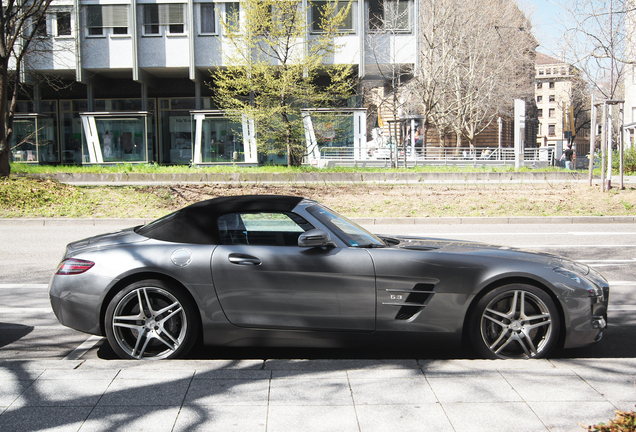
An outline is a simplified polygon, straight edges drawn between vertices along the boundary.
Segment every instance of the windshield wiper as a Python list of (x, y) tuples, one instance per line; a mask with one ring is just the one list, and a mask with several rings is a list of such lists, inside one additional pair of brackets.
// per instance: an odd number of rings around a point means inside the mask
[(386, 245), (374, 243), (370, 243), (368, 244), (358, 245), (355, 247), (362, 248), (382, 248), (386, 247)]

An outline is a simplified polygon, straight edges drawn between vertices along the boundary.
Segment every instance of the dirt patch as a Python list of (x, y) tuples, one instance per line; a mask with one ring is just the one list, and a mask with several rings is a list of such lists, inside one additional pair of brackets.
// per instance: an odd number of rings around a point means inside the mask
[(278, 194), (300, 196), (314, 199), (350, 217), (424, 217), (519, 216), (608, 216), (636, 214), (636, 189), (633, 185), (624, 190), (614, 189), (604, 194), (599, 187), (579, 183), (492, 185), (406, 185), (362, 183), (354, 184), (189, 184), (162, 186), (71, 186), (52, 181), (22, 178), (0, 181), (0, 217), (153, 218), (159, 217), (192, 203), (220, 196), (259, 194)]
[(317, 200), (346, 215), (354, 217), (433, 217), (456, 216), (525, 216), (620, 215), (636, 215), (636, 188), (630, 187), (623, 190), (613, 189), (608, 193), (603, 193), (598, 186), (590, 186), (578, 184), (472, 185), (384, 185), (366, 184), (268, 185), (251, 185), (181, 185), (145, 188), (145, 192), (169, 197), (165, 210), (176, 209), (191, 203), (220, 196), (256, 194), (279, 194), (301, 196)]

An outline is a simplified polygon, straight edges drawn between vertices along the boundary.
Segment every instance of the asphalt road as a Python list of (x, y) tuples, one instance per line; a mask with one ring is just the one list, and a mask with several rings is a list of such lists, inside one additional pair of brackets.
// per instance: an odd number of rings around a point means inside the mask
[[(89, 336), (64, 327), (58, 324), (50, 308), (45, 287), (59, 261), (68, 242), (132, 225), (127, 220), (120, 223), (103, 224), (92, 226), (80, 223), (70, 223), (57, 226), (42, 226), (0, 225), (0, 244), (3, 269), (0, 275), (0, 359), (63, 358), (113, 358), (113, 353), (101, 338)], [(469, 240), (555, 253), (581, 261), (601, 271), (611, 283), (609, 327), (602, 342), (589, 347), (559, 352), (554, 355), (563, 358), (636, 358), (636, 285), (636, 224), (574, 224), (446, 225), (395, 225), (365, 226), (373, 232), (397, 235), (421, 235), (442, 238)], [(192, 354), (193, 358), (410, 358), (470, 358), (471, 353), (428, 347), (417, 352), (410, 349), (404, 351), (371, 349), (366, 350), (250, 349), (202, 348)]]

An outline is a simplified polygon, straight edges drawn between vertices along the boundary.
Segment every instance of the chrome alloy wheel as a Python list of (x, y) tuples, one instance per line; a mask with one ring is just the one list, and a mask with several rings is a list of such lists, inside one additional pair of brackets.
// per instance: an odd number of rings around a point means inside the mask
[(169, 292), (161, 288), (143, 286), (134, 289), (127, 293), (118, 301), (114, 309), (110, 323), (116, 344), (130, 357), (138, 359), (160, 359), (169, 357), (179, 349), (186, 337), (188, 329), (188, 323), (186, 311), (177, 298)]
[(497, 295), (488, 302), (481, 315), (480, 326), (481, 338), (488, 349), (498, 358), (522, 359), (540, 356), (553, 345), (553, 322), (556, 318), (548, 305), (551, 301), (543, 298), (527, 289), (516, 289), (505, 291)]

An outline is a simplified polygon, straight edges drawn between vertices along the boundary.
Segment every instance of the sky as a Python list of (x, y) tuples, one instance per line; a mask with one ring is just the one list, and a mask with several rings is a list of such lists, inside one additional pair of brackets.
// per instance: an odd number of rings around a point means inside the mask
[(565, 16), (560, 6), (549, 0), (517, 0), (521, 8), (531, 20), (533, 27), (533, 34), (541, 45), (536, 49), (548, 55), (555, 55), (556, 48), (554, 43), (559, 37), (562, 32), (560, 23)]

